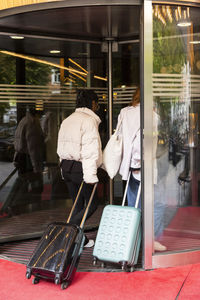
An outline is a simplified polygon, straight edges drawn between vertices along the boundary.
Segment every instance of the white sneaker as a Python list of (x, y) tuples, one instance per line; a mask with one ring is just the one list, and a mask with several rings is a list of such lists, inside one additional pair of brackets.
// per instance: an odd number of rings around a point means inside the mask
[(160, 252), (168, 250), (166, 249), (168, 248), (157, 241), (154, 241), (154, 250), (156, 251), (160, 251)]
[(84, 245), (84, 248), (89, 248), (93, 247), (95, 243), (94, 244), (94, 240), (90, 239), (86, 245)]

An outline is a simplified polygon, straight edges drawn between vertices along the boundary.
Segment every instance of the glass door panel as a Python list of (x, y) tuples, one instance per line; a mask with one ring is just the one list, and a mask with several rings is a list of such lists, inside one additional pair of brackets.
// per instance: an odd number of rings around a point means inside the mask
[[(7, 24), (12, 24), (18, 34), (14, 36), (9, 35), (8, 31), (0, 36), (0, 131), (0, 136), (3, 146), (0, 150), (1, 181), (2, 185), (0, 191), (0, 216), (5, 218), (18, 215), (26, 215), (30, 219), (31, 214), (39, 212), (42, 217), (36, 228), (31, 227), (32, 232), (43, 229), (49, 221), (55, 220), (57, 212), (59, 213), (59, 220), (66, 217), (66, 209), (71, 208), (71, 200), (65, 185), (61, 178), (58, 157), (56, 151), (58, 130), (63, 119), (70, 115), (75, 109), (76, 90), (80, 88), (90, 88), (96, 91), (100, 100), (100, 109), (98, 113), (102, 121), (99, 127), (103, 149), (108, 140), (108, 126), (109, 122), (108, 111), (108, 56), (107, 41), (113, 40), (113, 85), (114, 89), (113, 98), (114, 116), (113, 128), (115, 128), (118, 114), (121, 108), (129, 103), (132, 97), (135, 87), (139, 82), (139, 38), (140, 8), (137, 1), (137, 5), (117, 5), (84, 7), (69, 7), (54, 9), (35, 11), (21, 14), (23, 21), (20, 26), (16, 15), (11, 15), (0, 20), (2, 27), (7, 28)], [(40, 118), (40, 123), (45, 136), (45, 145), (42, 177), (32, 181), (21, 179), (13, 163), (15, 131), (20, 121), (31, 107), (36, 108), (41, 111)], [(99, 203), (103, 205), (109, 202), (109, 180), (98, 185)], [(120, 177), (116, 176), (114, 194), (116, 201), (121, 198), (123, 189)], [(27, 33), (25, 37), (20, 34), (24, 29)], [(42, 29), (34, 34), (35, 27)], [(28, 232), (30, 228), (24, 226), (24, 231)], [(74, 15), (79, 16), (75, 22)], [(61, 22), (57, 22), (59, 14)], [(45, 210), (49, 218), (46, 219)]]
[(155, 142), (157, 146), (154, 168), (154, 229), (155, 239), (167, 247), (167, 251), (179, 251), (200, 248), (200, 241), (199, 237), (200, 229), (200, 156), (200, 141), (199, 137), (200, 115), (200, 57), (199, 53), (200, 43), (200, 24), (199, 15), (200, 11), (198, 8), (174, 6), (154, 5), (153, 8), (153, 88), (154, 116), (156, 116), (156, 127), (154, 127), (156, 137)]
[[(1, 68), (0, 75), (0, 178), (1, 187), (0, 192), (0, 216), (4, 218), (20, 215), (26, 220), (40, 212), (38, 221), (35, 228), (26, 226), (21, 230), (20, 234), (29, 232), (40, 231), (51, 221), (58, 220), (65, 220), (72, 203), (67, 188), (61, 176), (57, 151), (57, 138), (61, 122), (75, 110), (76, 102), (76, 93), (78, 89), (93, 89), (98, 95), (100, 103), (98, 114), (102, 121), (99, 128), (103, 146), (106, 142), (107, 122), (107, 55), (101, 51), (101, 45), (73, 42), (65, 42), (56, 49), (54, 40), (50, 39), (44, 43), (49, 46), (48, 50), (49, 54), (45, 56), (33, 56), (28, 53), (0, 50), (0, 64)], [(36, 109), (43, 136), (44, 148), (40, 144), (33, 152), (41, 157), (42, 172), (35, 174), (29, 162), (22, 158), (23, 163), (26, 167), (26, 171), (22, 174), (15, 168), (14, 160), (14, 145), (17, 141), (15, 134), (20, 122), (31, 109)], [(98, 186), (99, 203), (104, 205), (108, 198), (108, 182), (101, 182)], [(40, 40), (28, 38), (32, 44), (42, 44)], [(36, 139), (40, 139), (39, 134)]]
[[(137, 38), (134, 43), (126, 43), (118, 46), (118, 52), (113, 52), (113, 128), (116, 128), (119, 113), (122, 108), (129, 105), (131, 103), (133, 95), (136, 89), (139, 85), (140, 77), (140, 54), (139, 31), (139, 22), (134, 30), (138, 32)], [(125, 182), (122, 182), (120, 173), (114, 177), (114, 203), (118, 204), (122, 204), (123, 193)]]

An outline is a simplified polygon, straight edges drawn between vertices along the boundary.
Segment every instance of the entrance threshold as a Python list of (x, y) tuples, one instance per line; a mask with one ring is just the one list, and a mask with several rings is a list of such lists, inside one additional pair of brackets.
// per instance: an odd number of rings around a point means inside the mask
[[(41, 236), (43, 232), (41, 230), (41, 225), (42, 221), (44, 230), (50, 222), (48, 217), (49, 211), (45, 211), (35, 212), (31, 214), (25, 214), (23, 215), (12, 217), (12, 223), (10, 218), (2, 218), (0, 221), (1, 225), (0, 228), (0, 236), (2, 236), (0, 240), (0, 259), (7, 260), (23, 264), (27, 264), (33, 252), (39, 241), (39, 237), (37, 235)], [(106, 263), (104, 269), (99, 261), (94, 267), (93, 264), (93, 247), (91, 248), (85, 248), (82, 252), (78, 268), (78, 272), (122, 272), (120, 265)], [(86, 221), (85, 227), (85, 231), (89, 239), (95, 240), (97, 235), (98, 225), (102, 214), (103, 206), (99, 206), (95, 213)], [(54, 210), (54, 216), (51, 215), (51, 222), (58, 221), (66, 221), (66, 210), (63, 214), (63, 208), (62, 211), (57, 209), (58, 210)], [(17, 240), (18, 234), (24, 227), (27, 231), (28, 226), (29, 228), (29, 233), (20, 233), (21, 241)], [(13, 235), (9, 237), (6, 242), (6, 229), (8, 234), (8, 232), (12, 232)], [(139, 262), (135, 269), (141, 269), (141, 254), (140, 256)], [(40, 231), (37, 231), (37, 226), (40, 227)], [(16, 239), (13, 238), (16, 236)]]

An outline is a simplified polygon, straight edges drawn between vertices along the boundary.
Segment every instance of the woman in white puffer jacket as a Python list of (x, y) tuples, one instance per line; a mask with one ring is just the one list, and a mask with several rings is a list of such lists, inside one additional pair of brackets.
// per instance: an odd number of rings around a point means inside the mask
[[(97, 170), (102, 164), (102, 149), (100, 137), (98, 129), (101, 120), (95, 113), (98, 108), (98, 98), (95, 92), (91, 90), (79, 90), (77, 96), (76, 110), (62, 122), (58, 136), (57, 152), (60, 158), (62, 174), (68, 188), (70, 195), (74, 201), (82, 181), (84, 179), (84, 184), (77, 204), (71, 219), (71, 223), (79, 225), (82, 219), (84, 212), (84, 205), (88, 203), (94, 185), (97, 181), (98, 183)], [(88, 217), (91, 216), (96, 209), (98, 204), (97, 193), (95, 193), (93, 200), (88, 213)], [(87, 241), (89, 246), (93, 246), (93, 241)]]

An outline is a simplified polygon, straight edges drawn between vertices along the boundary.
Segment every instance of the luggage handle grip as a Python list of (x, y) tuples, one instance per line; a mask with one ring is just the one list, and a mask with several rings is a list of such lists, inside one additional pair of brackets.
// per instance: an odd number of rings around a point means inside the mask
[[(126, 205), (125, 204), (126, 197), (129, 183), (131, 174), (131, 171), (129, 171), (128, 178), (127, 180), (125, 189), (123, 198), (122, 202), (122, 206)], [(141, 190), (141, 181), (138, 188), (138, 191), (137, 196), (135, 204), (135, 208), (138, 208), (140, 198)]]

